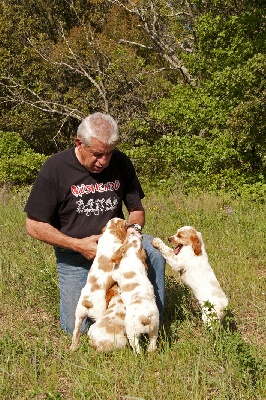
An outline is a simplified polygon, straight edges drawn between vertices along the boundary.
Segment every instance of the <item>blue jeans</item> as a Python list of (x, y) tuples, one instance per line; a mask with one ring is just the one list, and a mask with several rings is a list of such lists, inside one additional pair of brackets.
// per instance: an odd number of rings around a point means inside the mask
[[(87, 281), (88, 272), (93, 262), (84, 257), (79, 253), (73, 252), (67, 249), (55, 248), (55, 254), (57, 263), (60, 291), (60, 320), (62, 329), (72, 335), (75, 325), (75, 311), (81, 292)], [(159, 251), (152, 246), (151, 242), (154, 237), (144, 234), (143, 235), (143, 247), (147, 253), (148, 276), (154, 287), (157, 306), (159, 310), (160, 320), (162, 324), (164, 305), (164, 292), (165, 270), (165, 260)], [(90, 321), (87, 319), (84, 320), (81, 332), (84, 333), (88, 328)]]

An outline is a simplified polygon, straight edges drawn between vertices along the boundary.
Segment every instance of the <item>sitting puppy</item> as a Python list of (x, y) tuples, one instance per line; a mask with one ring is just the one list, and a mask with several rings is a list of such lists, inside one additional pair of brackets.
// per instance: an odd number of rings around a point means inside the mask
[(219, 323), (223, 321), (225, 314), (224, 310), (228, 304), (228, 300), (219, 283), (208, 261), (208, 257), (204, 245), (202, 238), (201, 233), (197, 232), (195, 228), (190, 226), (184, 226), (178, 230), (176, 234), (172, 236), (168, 239), (170, 243), (177, 247), (173, 250), (170, 248), (159, 238), (154, 238), (152, 242), (153, 246), (159, 250), (171, 268), (176, 271), (180, 272), (182, 282), (190, 288), (201, 306), (202, 312), (202, 319), (208, 326), (212, 326), (212, 322), (218, 319)]
[(70, 349), (74, 350), (77, 346), (80, 336), (80, 332), (82, 323), (85, 318), (88, 317), (94, 320), (103, 316), (106, 311), (106, 296), (107, 290), (111, 287), (114, 282), (112, 276), (113, 264), (110, 260), (115, 252), (125, 240), (127, 231), (127, 223), (125, 220), (118, 218), (112, 218), (102, 230), (102, 235), (98, 242), (96, 256), (89, 271), (86, 285), (82, 290), (77, 306), (75, 317), (75, 327), (72, 338), (72, 343)]
[(148, 334), (150, 342), (147, 350), (152, 351), (156, 349), (156, 344), (159, 326), (159, 312), (155, 301), (154, 290), (152, 285), (147, 276), (147, 266), (145, 261), (146, 255), (142, 245), (142, 238), (140, 234), (136, 233), (129, 234), (124, 243), (116, 252), (111, 260), (116, 264), (113, 273), (113, 278), (119, 285), (121, 292), (121, 297), (126, 308), (125, 327), (127, 336), (130, 344), (134, 351), (138, 354), (140, 353), (139, 338), (142, 334)]
[(116, 349), (120, 349), (126, 346), (127, 340), (125, 329), (125, 315), (126, 313), (125, 306), (121, 298), (120, 290), (116, 282), (108, 291), (106, 295), (107, 306), (107, 310), (103, 316), (97, 319), (95, 323), (91, 325), (88, 331), (88, 335), (90, 339), (90, 345), (98, 351), (111, 351)]

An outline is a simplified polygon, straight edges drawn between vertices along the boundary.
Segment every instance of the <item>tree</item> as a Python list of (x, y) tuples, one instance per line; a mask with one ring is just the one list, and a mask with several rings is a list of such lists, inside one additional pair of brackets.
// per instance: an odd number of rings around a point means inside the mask
[[(176, 51), (183, 52), (182, 46), (189, 46), (191, 33), (186, 29), (188, 11), (178, 11), (175, 16), (173, 6), (163, 7), (164, 2), (149, 3), (145, 8), (141, 2), (139, 10), (126, 7), (117, 2), (95, 0), (87, 2), (70, 0), (60, 2), (53, 0), (48, 4), (43, 0), (22, 2), (11, 0), (2, 3), (2, 29), (4, 44), (1, 58), (2, 124), (5, 129), (17, 131), (19, 118), (23, 129), (19, 131), (25, 139), (30, 141), (36, 150), (41, 151), (46, 142), (51, 144), (45, 150), (51, 152), (51, 146), (64, 147), (81, 118), (95, 110), (99, 110), (112, 113), (121, 125), (124, 140), (134, 139), (136, 125), (142, 124), (141, 119), (148, 118), (148, 103), (165, 95), (169, 90), (173, 81), (178, 80), (177, 71), (181, 71), (186, 81), (191, 81), (191, 77)], [(171, 21), (170, 29), (166, 28), (168, 16)], [(34, 127), (34, 131), (29, 130), (29, 125)], [(15, 22), (20, 14), (19, 23)], [(175, 39), (175, 35), (179, 35), (180, 39)], [(17, 30), (12, 29), (17, 23)], [(41, 115), (42, 122), (37, 122)], [(188, 10), (188, 2), (184, 6)]]

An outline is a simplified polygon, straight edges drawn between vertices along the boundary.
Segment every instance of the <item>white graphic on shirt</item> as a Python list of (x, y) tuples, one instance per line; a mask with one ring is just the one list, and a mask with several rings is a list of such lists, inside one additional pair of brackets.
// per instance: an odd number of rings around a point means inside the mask
[(118, 202), (116, 198), (110, 199), (112, 198), (107, 199), (104, 198), (95, 200), (92, 199), (88, 200), (86, 204), (84, 204), (84, 201), (80, 199), (76, 202), (78, 206), (77, 208), (77, 212), (81, 214), (83, 213), (87, 215), (88, 216), (93, 215), (91, 214), (98, 216), (96, 215), (102, 214), (106, 211), (108, 211), (113, 210), (117, 208)]

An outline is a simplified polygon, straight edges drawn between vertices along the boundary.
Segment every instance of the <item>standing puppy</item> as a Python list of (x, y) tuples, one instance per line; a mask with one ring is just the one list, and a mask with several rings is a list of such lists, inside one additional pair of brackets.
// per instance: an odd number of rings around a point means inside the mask
[(152, 351), (156, 349), (156, 344), (159, 326), (159, 312), (155, 300), (154, 290), (152, 285), (147, 276), (147, 266), (145, 262), (146, 255), (142, 245), (142, 238), (140, 234), (131, 233), (126, 239), (123, 245), (117, 251), (111, 259), (116, 264), (113, 273), (113, 278), (119, 285), (121, 292), (121, 297), (126, 308), (125, 327), (127, 336), (130, 344), (134, 351), (138, 354), (140, 353), (139, 338), (142, 334), (148, 334), (150, 342), (147, 350)]
[(196, 231), (195, 227), (185, 226), (178, 230), (176, 234), (172, 236), (168, 239), (170, 243), (176, 246), (174, 250), (169, 247), (159, 238), (154, 238), (152, 242), (153, 246), (159, 250), (171, 268), (176, 271), (180, 272), (181, 281), (190, 288), (201, 306), (202, 312), (202, 319), (209, 327), (213, 321), (218, 319), (219, 323), (223, 321), (225, 314), (224, 310), (228, 304), (228, 300), (219, 283), (209, 262), (202, 238), (201, 233)]
[(89, 271), (87, 282), (81, 293), (76, 310), (75, 319), (75, 327), (72, 338), (71, 350), (75, 350), (79, 341), (81, 326), (84, 319), (88, 317), (94, 320), (103, 316), (106, 311), (106, 296), (107, 290), (111, 287), (114, 282), (112, 277), (113, 263), (111, 262), (111, 258), (115, 252), (121, 245), (125, 241), (127, 229), (127, 224), (125, 220), (118, 218), (114, 218), (110, 220), (102, 231), (102, 235), (98, 242), (96, 256)]

